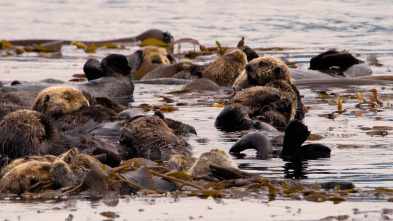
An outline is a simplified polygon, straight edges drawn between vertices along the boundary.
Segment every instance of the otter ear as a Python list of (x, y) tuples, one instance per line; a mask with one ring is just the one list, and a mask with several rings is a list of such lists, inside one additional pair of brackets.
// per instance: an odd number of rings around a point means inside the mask
[(171, 64), (176, 63), (176, 59), (174, 58), (172, 54), (167, 54), (167, 58), (168, 58)]
[(277, 67), (274, 72), (275, 72), (275, 75), (279, 75), (281, 73), (282, 69), (279, 67)]
[(142, 50), (137, 50), (139, 51), (134, 52), (128, 59), (129, 66), (131, 67), (131, 73), (135, 73), (139, 68), (143, 60), (143, 58), (144, 54)]

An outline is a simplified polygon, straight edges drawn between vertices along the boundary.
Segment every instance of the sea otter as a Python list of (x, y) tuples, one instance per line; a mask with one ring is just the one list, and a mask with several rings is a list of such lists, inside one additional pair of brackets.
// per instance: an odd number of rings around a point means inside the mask
[(137, 157), (144, 157), (153, 160), (169, 160), (172, 155), (181, 154), (189, 158), (192, 154), (190, 145), (179, 136), (175, 134), (159, 116), (150, 116), (146, 115), (144, 116), (138, 116), (125, 122), (122, 131), (119, 142), (125, 147), (129, 154), (128, 158)]
[(280, 153), (280, 157), (285, 160), (302, 160), (322, 158), (326, 158), (330, 156), (331, 149), (325, 145), (319, 144), (310, 144), (302, 145), (307, 139), (310, 134), (308, 127), (298, 120), (292, 120), (289, 124), (285, 130), (284, 141), (282, 150)]
[[(239, 129), (252, 126), (249, 121), (250, 117), (254, 125), (258, 128), (259, 122), (265, 122), (270, 124), (277, 128), (285, 128), (292, 119), (304, 119), (304, 109), (298, 89), (293, 85), (291, 75), (287, 66), (280, 58), (270, 57), (259, 57), (254, 59), (246, 65), (245, 71), (239, 77), (233, 85), (235, 93), (230, 101), (230, 107), (223, 110), (217, 118), (215, 126), (223, 130), (231, 130), (230, 125), (225, 122), (232, 118), (242, 125), (249, 125), (245, 127), (243, 126)], [(249, 116), (243, 116), (245, 112)], [(245, 121), (241, 123), (243, 118)]]
[(48, 117), (53, 118), (57, 118), (64, 115), (71, 113), (85, 107), (89, 107), (89, 103), (85, 97), (82, 92), (75, 88), (67, 86), (53, 86), (55, 87), (50, 87), (43, 90), (38, 94), (36, 99), (33, 105), (32, 109), (47, 115)]
[(168, 65), (172, 64), (176, 62), (175, 58), (168, 52), (163, 48), (156, 46), (147, 46), (133, 53), (128, 59), (129, 66), (131, 67), (131, 73), (134, 79), (141, 79), (145, 75), (159, 66)]
[(210, 79), (216, 83), (221, 86), (231, 86), (235, 81), (237, 77), (241, 74), (245, 67), (247, 63), (247, 58), (246, 54), (242, 51), (238, 49), (235, 50), (223, 55), (210, 64), (207, 68), (202, 71), (202, 77)]
[(190, 169), (189, 173), (193, 176), (202, 176), (211, 174), (212, 172), (209, 166), (211, 165), (224, 166), (228, 167), (237, 168), (236, 164), (232, 161), (228, 155), (223, 150), (219, 149), (214, 149), (210, 151), (200, 154)]
[(119, 75), (128, 76), (131, 78), (130, 74), (131, 68), (128, 64), (127, 58), (123, 55), (119, 54), (111, 54), (102, 59), (101, 64), (98, 60), (94, 59), (89, 59), (85, 64), (83, 68), (83, 70), (86, 76), (89, 81), (103, 77), (115, 77)]
[(54, 125), (51, 119), (50, 119), (45, 115), (36, 111), (28, 110), (19, 110), (6, 115), (0, 123), (0, 152), (2, 160), (8, 157), (8, 158), (13, 159), (28, 156), (53, 154), (51, 155), (58, 155), (64, 153), (69, 149), (66, 144), (65, 140), (63, 136)]
[(21, 194), (25, 192), (39, 192), (43, 190), (50, 189), (58, 189), (58, 188), (71, 186), (76, 184), (76, 179), (74, 175), (68, 165), (62, 160), (59, 159), (52, 162), (44, 161), (38, 161), (34, 160), (23, 163), (13, 168), (6, 173), (4, 175), (0, 181), (0, 193), (10, 193)]

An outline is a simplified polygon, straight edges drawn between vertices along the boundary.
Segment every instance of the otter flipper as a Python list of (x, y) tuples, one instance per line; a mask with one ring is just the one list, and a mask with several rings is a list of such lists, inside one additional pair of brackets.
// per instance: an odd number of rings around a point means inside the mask
[(292, 120), (286, 128), (284, 137), (283, 148), (280, 154), (280, 157), (296, 157), (299, 151), (300, 147), (307, 139), (310, 134), (308, 127), (298, 120)]
[(229, 151), (232, 154), (237, 154), (244, 150), (249, 149), (253, 149), (257, 150), (257, 158), (260, 159), (266, 159), (271, 157), (272, 150), (272, 146), (269, 140), (263, 135), (259, 133), (252, 133), (244, 136), (240, 139), (233, 145)]

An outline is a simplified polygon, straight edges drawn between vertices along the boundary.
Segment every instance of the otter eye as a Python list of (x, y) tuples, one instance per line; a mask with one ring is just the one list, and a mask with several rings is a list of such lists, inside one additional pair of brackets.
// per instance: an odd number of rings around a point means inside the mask
[(266, 63), (262, 61), (259, 62), (259, 67), (262, 67), (266, 65)]

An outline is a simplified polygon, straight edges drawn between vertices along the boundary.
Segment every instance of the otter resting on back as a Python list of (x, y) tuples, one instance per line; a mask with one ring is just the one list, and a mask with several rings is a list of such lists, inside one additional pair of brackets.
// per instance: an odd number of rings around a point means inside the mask
[(230, 125), (226, 125), (231, 118), (236, 120), (237, 124), (244, 125), (240, 129), (258, 128), (261, 122), (267, 123), (277, 128), (285, 128), (291, 119), (302, 119), (304, 116), (304, 109), (298, 89), (292, 83), (292, 79), (288, 67), (281, 59), (273, 57), (259, 57), (254, 59), (246, 65), (245, 71), (238, 77), (233, 86), (235, 93), (230, 101), (229, 108), (225, 108), (219, 115), (216, 120), (215, 126), (223, 130), (233, 130)]
[(221, 86), (230, 86), (234, 83), (236, 79), (243, 71), (247, 63), (247, 58), (246, 54), (242, 51), (238, 49), (225, 54), (218, 58), (205, 69), (202, 72), (202, 77), (207, 78), (211, 80)]
[(6, 115), (0, 123), (0, 152), (2, 160), (6, 157), (13, 159), (28, 156), (52, 154), (53, 155), (58, 155), (68, 150), (63, 136), (53, 124), (53, 122), (45, 115), (36, 111), (26, 110), (19, 110)]
[(119, 142), (124, 146), (129, 153), (129, 158), (136, 157), (142, 157), (154, 160), (169, 160), (172, 155), (182, 154), (186, 157), (190, 157), (192, 154), (190, 145), (179, 136), (175, 134), (159, 116), (138, 116), (125, 122), (122, 131)]
[(36, 99), (33, 105), (32, 109), (42, 113), (52, 118), (56, 118), (76, 111), (82, 108), (89, 106), (89, 103), (85, 97), (82, 92), (75, 88), (67, 86), (53, 86), (55, 87), (50, 87), (43, 90), (38, 94)]

